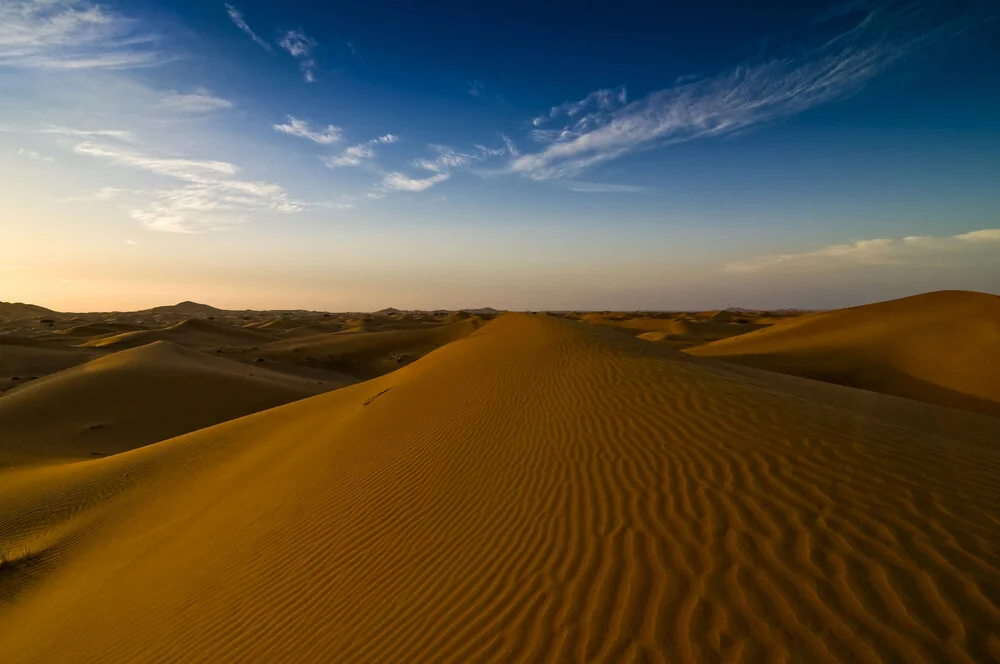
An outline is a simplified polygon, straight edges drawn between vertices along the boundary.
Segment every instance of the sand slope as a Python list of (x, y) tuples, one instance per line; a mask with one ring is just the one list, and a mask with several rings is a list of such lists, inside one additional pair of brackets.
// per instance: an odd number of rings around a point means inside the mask
[(810, 662), (978, 663), (1000, 658), (1000, 451), (992, 418), (813, 381), (700, 360), (609, 330), (552, 318), (511, 314), (387, 376), (112, 457), (8, 472), (0, 486), (0, 531), (16, 559), (0, 572), (0, 660), (6, 663), (205, 662)]
[(850, 386), (1000, 416), (1000, 296), (960, 291), (940, 291), (886, 302), (803, 316), (751, 334), (717, 342), (687, 351), (692, 354)]
[(233, 356), (242, 355), (245, 359), (262, 358), (268, 361), (286, 364), (299, 364), (326, 369), (366, 379), (395, 370), (437, 348), (471, 334), (484, 323), (478, 317), (442, 325), (425, 325), (417, 329), (401, 329), (370, 331), (354, 330), (288, 338), (263, 345), (252, 351), (239, 351)]
[(169, 341), (183, 346), (204, 348), (222, 346), (239, 346), (270, 342), (274, 336), (255, 330), (234, 327), (229, 325), (201, 319), (189, 319), (165, 328), (127, 332), (86, 342), (81, 345), (118, 350), (137, 347), (157, 341)]
[(0, 466), (58, 458), (78, 458), (117, 453), (311, 395), (337, 386), (309, 381), (215, 357), (166, 342), (160, 342), (112, 354), (38, 380), (0, 395)]
[(26, 318), (32, 318), (40, 316), (46, 316), (59, 313), (38, 305), (16, 302), (4, 302), (0, 301), (0, 319), (14, 320)]
[(0, 392), (21, 385), (26, 379), (39, 377), (80, 364), (103, 354), (99, 349), (86, 349), (73, 347), (40, 339), (10, 335), (0, 335)]

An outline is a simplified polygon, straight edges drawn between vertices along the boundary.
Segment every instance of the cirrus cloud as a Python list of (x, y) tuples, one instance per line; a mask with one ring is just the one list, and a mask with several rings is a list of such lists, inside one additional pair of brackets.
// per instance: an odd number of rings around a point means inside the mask
[(0, 4), (0, 66), (40, 69), (70, 70), (93, 69), (125, 69), (159, 64), (166, 59), (154, 47), (157, 36), (139, 29), (139, 22), (124, 16), (99, 3), (82, 0), (3, 0)]
[(863, 240), (827, 246), (819, 249), (803, 252), (765, 255), (746, 260), (727, 263), (722, 268), (723, 272), (738, 273), (783, 272), (865, 265), (896, 265), (925, 264), (929, 262), (965, 261), (975, 254), (1000, 255), (1000, 229), (983, 229), (950, 236), (909, 236), (897, 239), (883, 238)]

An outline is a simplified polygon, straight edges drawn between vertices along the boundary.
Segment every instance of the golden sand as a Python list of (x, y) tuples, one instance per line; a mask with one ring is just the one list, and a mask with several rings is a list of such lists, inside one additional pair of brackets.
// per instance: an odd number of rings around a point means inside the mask
[(0, 661), (6, 663), (445, 662), (750, 662), (979, 663), (1000, 660), (1000, 448), (996, 418), (698, 358), (609, 329), (551, 317), (509, 314), (382, 377), (105, 458), (9, 468), (0, 477), (0, 533), (9, 557), (0, 570)]

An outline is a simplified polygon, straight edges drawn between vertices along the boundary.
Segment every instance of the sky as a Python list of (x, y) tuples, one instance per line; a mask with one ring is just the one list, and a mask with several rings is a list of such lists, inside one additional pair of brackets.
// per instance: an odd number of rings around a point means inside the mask
[(1000, 293), (1000, 6), (989, 0), (663, 3), (624, 0), (601, 7), (567, 2), (330, 2), (242, 0), (1, 0), (0, 13), (0, 298), (70, 311), (133, 310), (189, 299), (227, 308), (351, 311), (397, 308), (606, 309), (835, 308), (947, 288)]

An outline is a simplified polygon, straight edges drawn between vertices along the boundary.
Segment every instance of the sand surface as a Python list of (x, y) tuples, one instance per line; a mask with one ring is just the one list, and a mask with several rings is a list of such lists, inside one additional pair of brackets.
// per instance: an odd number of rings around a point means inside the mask
[(1000, 660), (1000, 443), (996, 418), (690, 356), (609, 328), (550, 317), (508, 314), (392, 373), (369, 381), (108, 457), (0, 470), (0, 535), (9, 559), (0, 569), (0, 660), (6, 663), (389, 662), (809, 662), (979, 663)]
[(798, 317), (749, 334), (690, 349), (690, 354), (886, 393), (967, 410), (1000, 416), (1000, 296), (962, 291), (940, 291), (891, 301)]
[(132, 348), (158, 341), (169, 341), (191, 347), (239, 346), (272, 341), (276, 337), (259, 331), (236, 327), (203, 319), (188, 319), (166, 328), (131, 331), (111, 336), (104, 336), (90, 340), (80, 345), (116, 350)]
[(91, 457), (113, 454), (172, 437), (339, 387), (347, 383), (324, 384), (220, 358), (162, 341), (115, 353), (34, 381), (0, 395), (0, 467), (58, 459)]

